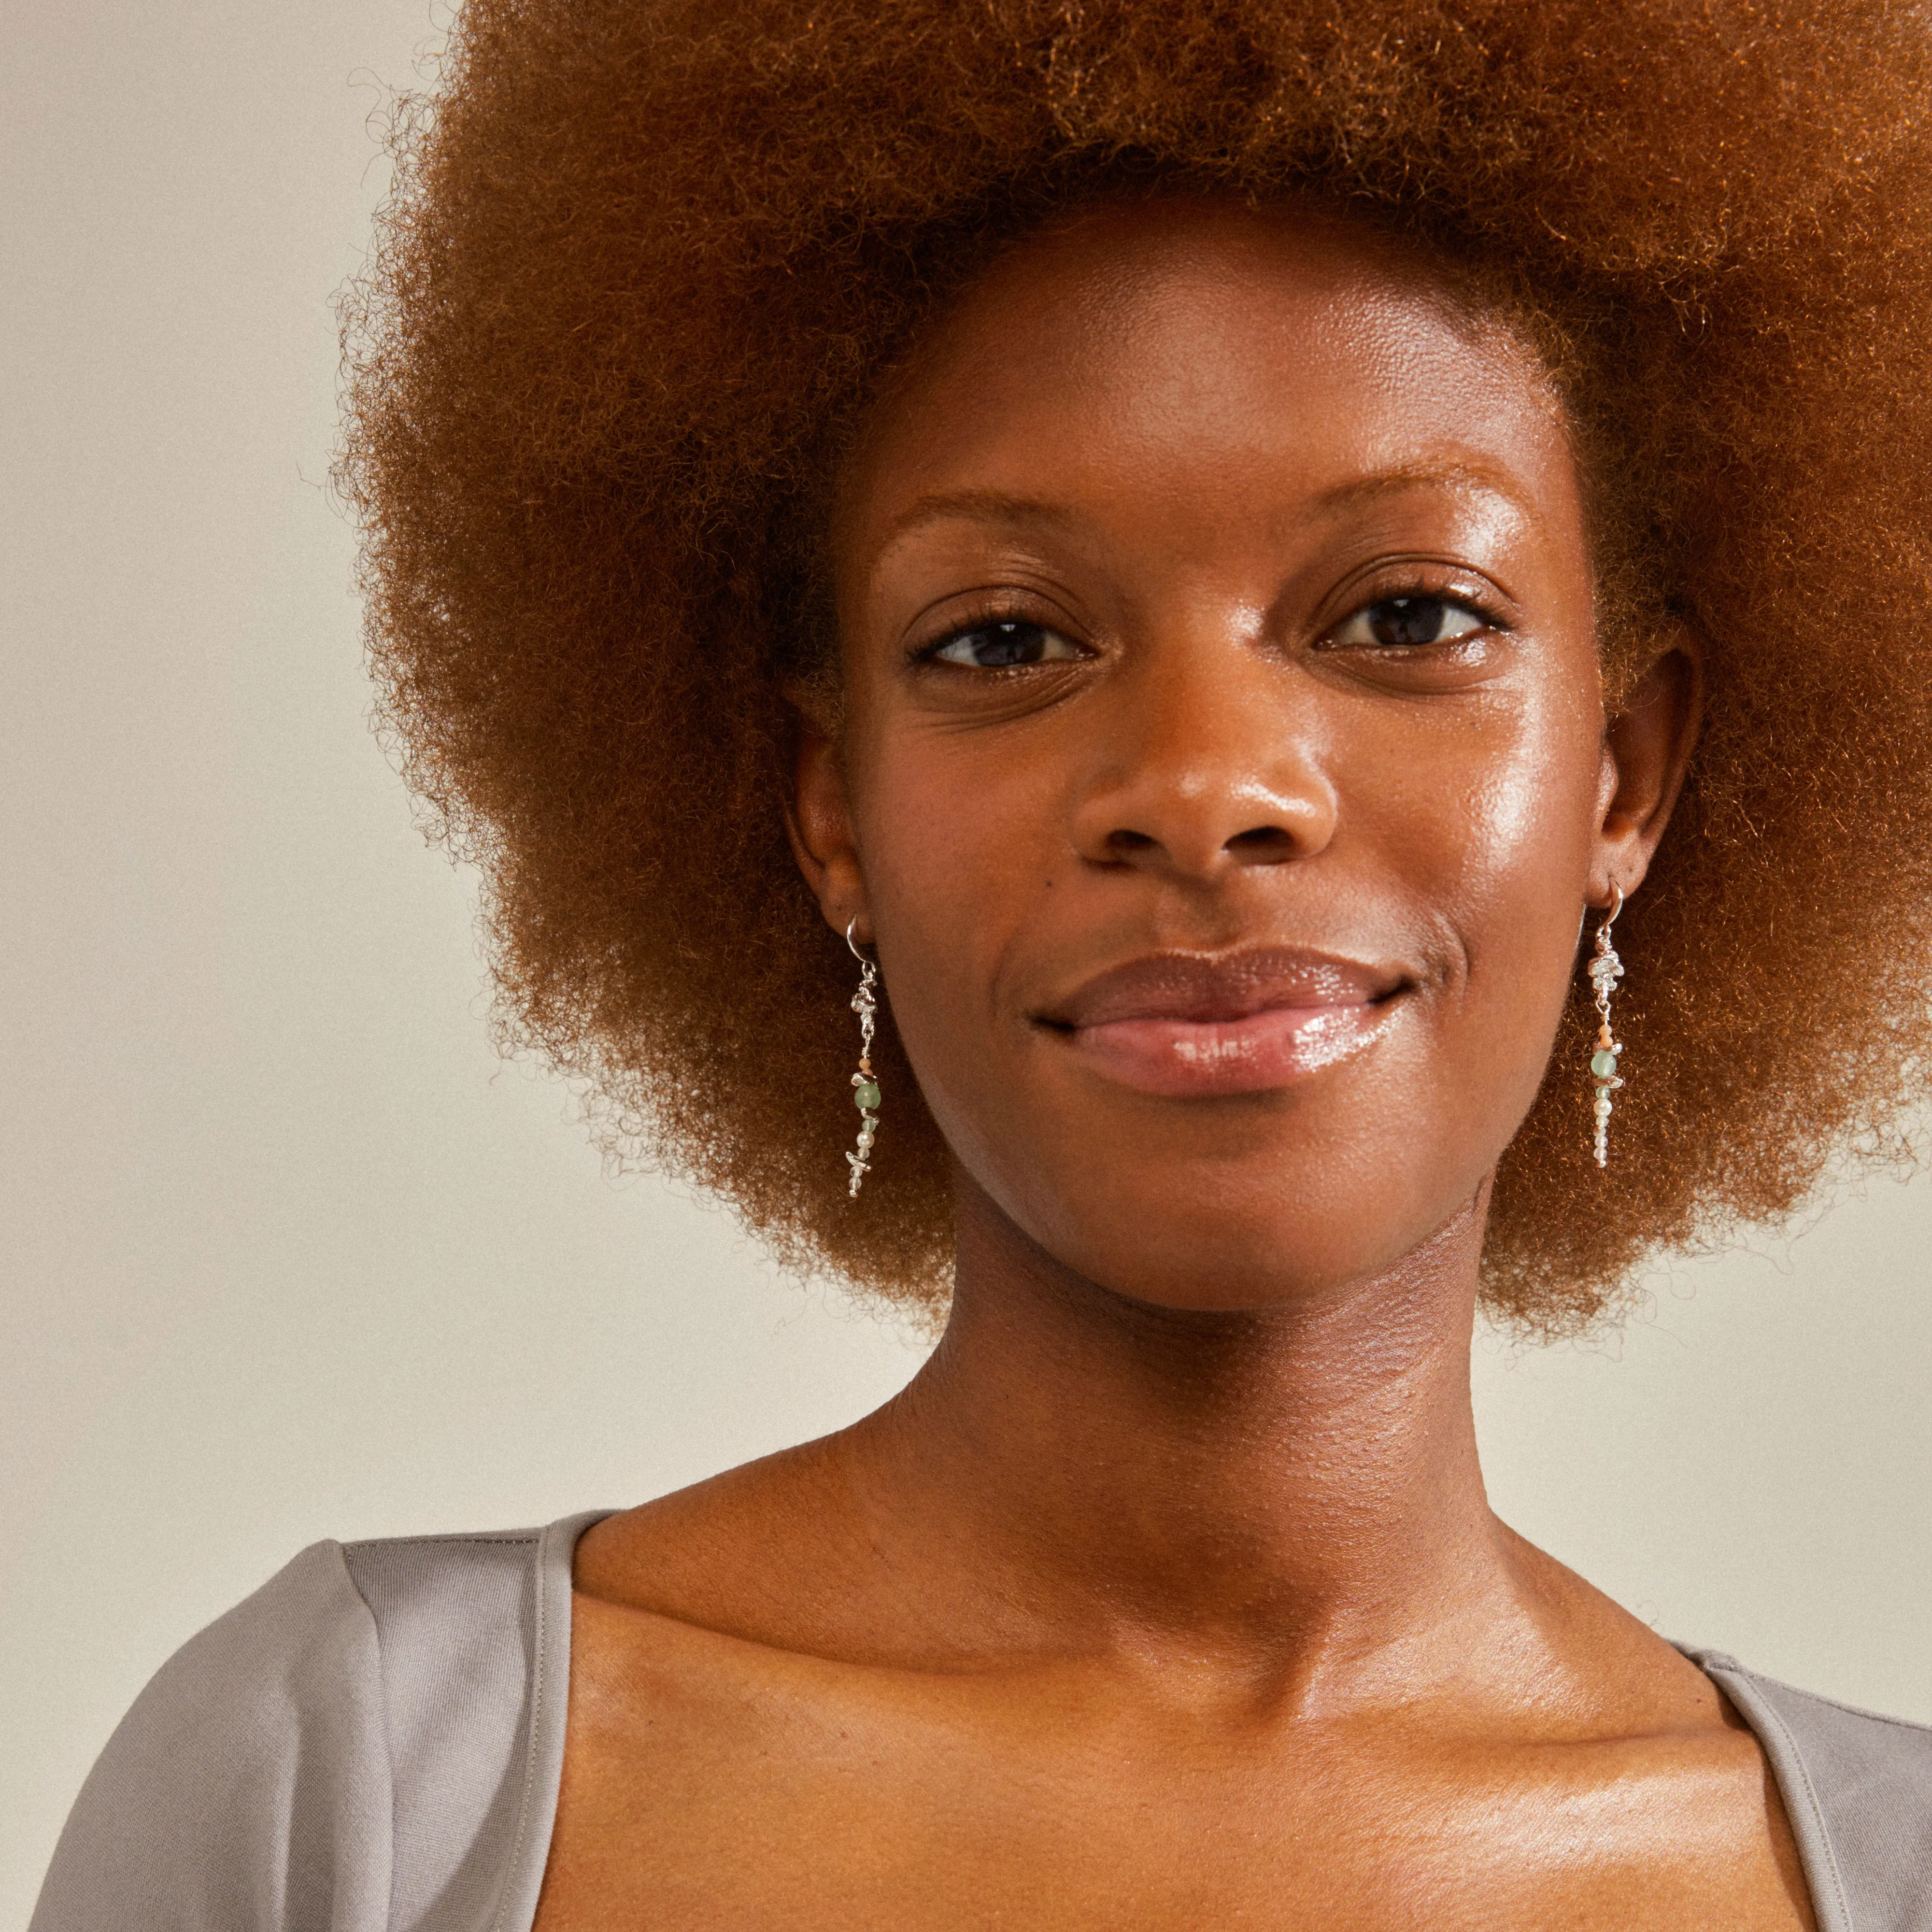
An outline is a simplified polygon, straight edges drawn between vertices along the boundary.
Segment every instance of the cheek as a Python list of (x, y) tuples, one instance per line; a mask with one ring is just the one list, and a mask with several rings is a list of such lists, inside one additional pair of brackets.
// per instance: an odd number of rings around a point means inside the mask
[(1432, 814), (1398, 792), (1387, 829), (1390, 850), (1412, 891), (1432, 904), (1444, 940), (1442, 1006), (1435, 1028), (1439, 1071), (1462, 1097), (1454, 1112), (1496, 1157), (1534, 1097), (1570, 988), (1593, 847), (1600, 725), (1595, 712), (1560, 692), (1533, 694), (1508, 718), (1492, 722), (1460, 760), (1460, 784)]
[(1508, 731), (1499, 734), (1469, 778), (1464, 877), (1471, 950), (1514, 960), (1527, 967), (1554, 950), (1566, 958), (1574, 950), (1595, 832), (1601, 720), (1596, 711), (1562, 691), (1533, 694)]
[(1027, 746), (908, 732), (876, 741), (855, 787), (859, 837), (869, 902), (886, 954), (902, 1032), (917, 1061), (944, 1057), (949, 1044), (972, 1052), (971, 1038), (1000, 1024), (1002, 970), (1018, 937), (1059, 888), (1072, 857), (1063, 845), (1064, 802), (1053, 760), (1029, 755)]

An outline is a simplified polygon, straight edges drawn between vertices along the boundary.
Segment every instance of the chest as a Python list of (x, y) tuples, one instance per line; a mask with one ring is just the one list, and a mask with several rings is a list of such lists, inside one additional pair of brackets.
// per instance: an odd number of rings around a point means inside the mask
[(1679, 1932), (1685, 1924), (1765, 1932), (1811, 1923), (1748, 1741), (1732, 1754), (1616, 1747), (1474, 1753), (1418, 1748), (1399, 1737), (1201, 1738), (1065, 1712), (873, 1708), (783, 1696), (663, 1696), (574, 1702), (557, 1823), (536, 1932), (784, 1928), (788, 1932), (943, 1932), (1021, 1926), (1036, 1932), (1122, 1932), (1210, 1924), (1381, 1932), (1412, 1928)]

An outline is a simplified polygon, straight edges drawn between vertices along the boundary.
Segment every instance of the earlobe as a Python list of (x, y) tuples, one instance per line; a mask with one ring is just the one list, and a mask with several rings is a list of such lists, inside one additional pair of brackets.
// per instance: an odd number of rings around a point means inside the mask
[(796, 720), (791, 786), (785, 805), (786, 827), (795, 858), (829, 925), (842, 934), (856, 920), (857, 935), (869, 940), (871, 923), (853, 832), (843, 764), (837, 744), (802, 707), (794, 707)]

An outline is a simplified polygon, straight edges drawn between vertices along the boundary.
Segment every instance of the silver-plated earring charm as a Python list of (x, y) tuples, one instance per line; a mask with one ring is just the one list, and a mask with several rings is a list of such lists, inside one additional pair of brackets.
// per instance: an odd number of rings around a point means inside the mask
[(856, 1198), (869, 1166), (881, 1094), (869, 1057), (875, 1025), (877, 971), (873, 962), (860, 952), (852, 937), (856, 917), (848, 924), (846, 934), (848, 946), (862, 966), (861, 982), (850, 1004), (859, 1018), (861, 1035), (859, 1070), (851, 1078), (854, 1103), (860, 1111), (862, 1120), (856, 1152), (845, 1155), (850, 1169), (849, 1196)]
[(1610, 940), (1611, 929), (1622, 908), (1624, 896), (1613, 882), (1614, 905), (1597, 931), (1594, 953), (1588, 968), (1600, 1024), (1589, 1070), (1595, 1084), (1594, 1155), (1599, 1168), (1607, 1166), (1609, 1125), (1613, 1108), (1612, 1093), (1625, 1084), (1618, 1072), (1622, 1044), (1615, 1038), (1611, 1022), (1611, 1002), (1616, 982), (1624, 977), (1624, 968)]

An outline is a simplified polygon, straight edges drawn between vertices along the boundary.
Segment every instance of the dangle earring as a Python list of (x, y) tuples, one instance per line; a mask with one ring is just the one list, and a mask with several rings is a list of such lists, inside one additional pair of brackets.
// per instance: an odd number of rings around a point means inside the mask
[(1624, 976), (1624, 968), (1610, 940), (1611, 928), (1621, 911), (1624, 898), (1620, 888), (1612, 882), (1613, 906), (1598, 929), (1594, 953), (1587, 969), (1594, 988), (1594, 1004), (1600, 1019), (1596, 1043), (1590, 1062), (1590, 1072), (1595, 1083), (1594, 1156), (1600, 1168), (1607, 1166), (1609, 1123), (1612, 1111), (1612, 1092), (1625, 1084), (1617, 1072), (1622, 1045), (1615, 1038), (1611, 1024), (1611, 1000), (1616, 982)]
[(848, 924), (846, 935), (848, 947), (862, 965), (862, 981), (850, 1004), (859, 1018), (862, 1040), (858, 1072), (852, 1076), (854, 1105), (860, 1110), (862, 1120), (856, 1152), (845, 1155), (850, 1169), (849, 1196), (857, 1197), (864, 1174), (868, 1171), (881, 1093), (869, 1058), (875, 1024), (877, 971), (873, 962), (860, 952), (852, 938), (856, 918)]

